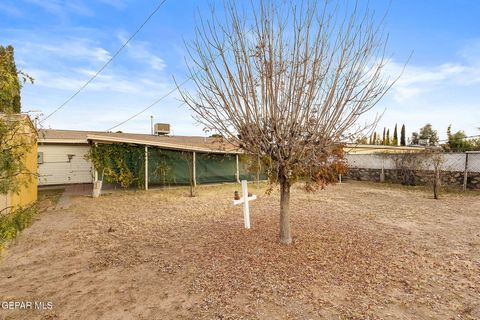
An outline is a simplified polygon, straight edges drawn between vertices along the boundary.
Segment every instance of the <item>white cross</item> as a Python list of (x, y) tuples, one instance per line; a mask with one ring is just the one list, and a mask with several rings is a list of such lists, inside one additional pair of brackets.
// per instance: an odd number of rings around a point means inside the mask
[(241, 183), (242, 187), (242, 197), (238, 200), (233, 200), (233, 204), (235, 205), (243, 203), (244, 223), (246, 229), (250, 229), (250, 220), (249, 205), (249, 201), (256, 200), (256, 195), (248, 196), (247, 181), (242, 179)]

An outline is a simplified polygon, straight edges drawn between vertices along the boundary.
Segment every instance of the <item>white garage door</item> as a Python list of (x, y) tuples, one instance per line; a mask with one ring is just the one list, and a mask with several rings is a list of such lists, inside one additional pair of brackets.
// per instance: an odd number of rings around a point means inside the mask
[(39, 156), (39, 185), (69, 184), (80, 183), (89, 183), (93, 182), (92, 167), (91, 163), (84, 158), (90, 148), (88, 145), (63, 145), (57, 144), (45, 145), (39, 144), (38, 148)]

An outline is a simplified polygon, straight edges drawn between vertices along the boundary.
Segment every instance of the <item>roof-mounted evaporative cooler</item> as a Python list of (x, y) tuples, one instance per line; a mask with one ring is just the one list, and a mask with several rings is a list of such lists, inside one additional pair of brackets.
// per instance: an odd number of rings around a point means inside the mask
[(154, 134), (157, 135), (168, 135), (170, 132), (170, 124), (162, 123), (156, 123), (154, 126)]

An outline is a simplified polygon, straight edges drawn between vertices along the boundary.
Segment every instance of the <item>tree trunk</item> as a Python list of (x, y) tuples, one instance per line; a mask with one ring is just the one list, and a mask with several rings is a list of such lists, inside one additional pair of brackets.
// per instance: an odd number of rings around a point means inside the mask
[(195, 195), (193, 183), (191, 183), (190, 186), (190, 197), (194, 197)]
[(290, 184), (285, 176), (279, 178), (280, 186), (280, 242), (283, 244), (291, 244), (292, 241), (290, 229), (289, 214), (290, 189)]

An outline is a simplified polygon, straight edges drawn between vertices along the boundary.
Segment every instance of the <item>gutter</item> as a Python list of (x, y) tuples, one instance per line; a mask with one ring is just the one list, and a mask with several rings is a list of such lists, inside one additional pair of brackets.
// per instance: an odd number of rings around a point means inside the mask
[(148, 146), (155, 146), (167, 149), (182, 151), (192, 151), (209, 153), (230, 154), (243, 154), (242, 151), (233, 150), (229, 151), (191, 146), (184, 146), (175, 144), (142, 140), (127, 138), (111, 137), (107, 136), (91, 135), (87, 135), (87, 141), (98, 142), (125, 143), (141, 145)]

